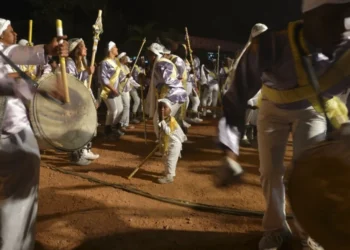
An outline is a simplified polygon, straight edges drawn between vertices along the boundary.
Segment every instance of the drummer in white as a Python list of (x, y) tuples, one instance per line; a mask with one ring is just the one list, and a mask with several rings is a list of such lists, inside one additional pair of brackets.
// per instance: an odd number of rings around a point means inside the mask
[[(28, 119), (25, 104), (31, 97), (31, 92), (36, 89), (29, 87), (27, 83), (19, 79), (12, 79), (15, 74), (11, 74), (12, 81), (16, 81), (16, 84), (5, 84), (6, 88), (0, 88), (0, 124), (1, 128), (0, 147), (0, 178), (1, 182), (0, 191), (1, 198), (0, 213), (0, 250), (30, 250), (34, 249), (35, 237), (35, 224), (37, 212), (38, 190), (39, 179), (40, 157), (39, 149)], [(39, 45), (32, 47), (15, 45), (17, 35), (14, 31), (9, 20), (0, 19), (0, 50), (16, 64), (23, 65), (44, 65), (47, 61), (47, 55), (57, 55), (57, 48), (60, 48), (59, 56), (68, 56), (68, 46), (66, 41), (59, 46), (55, 38), (50, 44), (44, 45)], [(5, 69), (3, 63), (3, 59), (0, 55), (0, 72)], [(0, 80), (1, 86), (5, 86), (2, 82), (5, 71), (0, 76)], [(15, 87), (13, 92), (11, 87)]]

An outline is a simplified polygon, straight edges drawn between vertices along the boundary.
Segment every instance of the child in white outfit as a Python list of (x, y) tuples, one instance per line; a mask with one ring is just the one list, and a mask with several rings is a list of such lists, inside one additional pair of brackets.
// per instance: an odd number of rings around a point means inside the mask
[(158, 182), (162, 184), (172, 183), (176, 174), (176, 165), (182, 149), (182, 143), (188, 139), (177, 122), (175, 118), (170, 115), (172, 103), (167, 99), (158, 99), (158, 109), (160, 121), (158, 125), (160, 129), (160, 138), (159, 142), (161, 143), (161, 152), (163, 156), (164, 160), (165, 169), (164, 176), (158, 179)]

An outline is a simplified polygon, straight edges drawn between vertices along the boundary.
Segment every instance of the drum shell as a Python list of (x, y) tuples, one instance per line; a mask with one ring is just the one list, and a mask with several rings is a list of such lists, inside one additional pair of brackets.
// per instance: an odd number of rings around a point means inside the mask
[(350, 241), (350, 154), (349, 148), (350, 144), (346, 138), (336, 140), (323, 142), (316, 145), (305, 150), (301, 156), (293, 162), (293, 166), (288, 183), (288, 194), (292, 210), (301, 226), (306, 232), (326, 249), (333, 249), (342, 250), (349, 249)]
[(67, 75), (70, 99), (70, 103), (59, 104), (44, 96), (40, 91), (44, 91), (48, 93), (55, 93), (55, 91), (63, 94), (62, 85), (56, 79), (60, 74), (47, 74), (38, 81), (38, 90), (30, 104), (29, 109), (29, 115), (32, 128), (38, 142), (40, 149), (54, 149), (62, 151), (71, 152), (80, 149), (90, 142), (94, 136), (97, 126), (97, 112), (91, 94), (84, 84), (70, 74)]

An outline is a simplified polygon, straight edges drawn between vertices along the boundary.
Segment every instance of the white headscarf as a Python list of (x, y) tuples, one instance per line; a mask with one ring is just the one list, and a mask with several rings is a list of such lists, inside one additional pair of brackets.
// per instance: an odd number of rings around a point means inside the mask
[(158, 103), (163, 103), (167, 105), (170, 109), (171, 110), (172, 109), (172, 105), (171, 101), (165, 98), (161, 99), (160, 100), (159, 98)]
[(126, 52), (123, 52), (119, 54), (117, 58), (118, 59), (120, 59), (127, 55)]
[(22, 46), (27, 46), (29, 42), (27, 40), (23, 39), (22, 39), (17, 43)]
[(108, 51), (111, 51), (112, 48), (116, 46), (116, 44), (112, 41), (111, 40), (108, 44)]
[(9, 20), (4, 19), (0, 18), (0, 37), (2, 34), (7, 28), (11, 23)]
[(171, 54), (171, 51), (164, 47), (163, 48), (163, 54), (167, 54), (167, 55)]
[(302, 11), (303, 13), (311, 10), (321, 6), (321, 5), (328, 4), (342, 4), (349, 3), (350, 1), (350, 0), (303, 0), (302, 7)]
[(148, 48), (148, 50), (152, 51), (153, 53), (157, 55), (157, 57), (160, 57), (158, 58), (162, 57), (163, 51), (164, 46), (163, 48), (163, 46), (157, 43), (152, 43)]
[(73, 38), (69, 40), (68, 39), (69, 47), (69, 53), (73, 51), (77, 46), (80, 42), (83, 42), (83, 39), (81, 38)]

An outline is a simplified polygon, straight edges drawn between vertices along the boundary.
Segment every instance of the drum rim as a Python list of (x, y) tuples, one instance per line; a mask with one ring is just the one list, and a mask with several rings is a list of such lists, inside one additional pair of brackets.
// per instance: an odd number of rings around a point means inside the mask
[[(36, 125), (35, 128), (42, 135), (41, 138), (48, 144), (55, 149), (65, 152), (73, 152), (82, 148), (83, 146), (92, 141), (93, 138), (95, 137), (93, 132), (92, 134), (88, 141), (81, 147), (74, 148), (68, 149), (57, 145), (52, 142), (39, 124), (39, 117), (35, 105), (37, 101), (39, 93), (35, 93), (35, 94), (32, 101), (30, 106), (31, 116), (34, 120)], [(47, 74), (47, 76), (42, 78), (38, 81), (38, 88), (40, 88), (40, 84), (41, 86), (43, 80), (52, 76), (56, 74), (52, 73), (49, 73), (51, 74)], [(97, 118), (97, 112), (95, 108), (96, 119), (94, 119), (96, 124), (95, 125), (97, 130), (97, 123), (98, 125)], [(88, 95), (92, 102), (93, 104), (93, 100), (90, 94)], [(80, 81), (77, 79), (71, 75), (75, 80)], [(68, 73), (67, 76), (69, 75)]]

